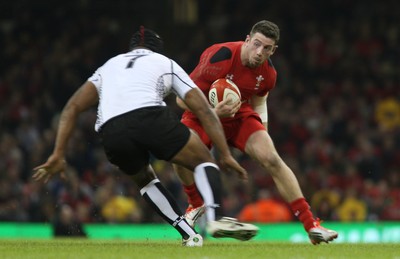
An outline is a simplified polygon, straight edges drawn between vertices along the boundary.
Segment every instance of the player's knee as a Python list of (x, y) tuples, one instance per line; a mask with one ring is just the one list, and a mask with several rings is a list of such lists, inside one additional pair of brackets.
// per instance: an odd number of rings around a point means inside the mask
[(262, 153), (258, 159), (258, 160), (264, 168), (273, 173), (274, 172), (278, 171), (277, 170), (281, 165), (281, 161), (282, 161), (277, 152), (273, 151), (275, 152), (265, 152), (263, 155)]
[(174, 163), (173, 165), (174, 171), (179, 175), (177, 176), (183, 175), (189, 170), (185, 167), (181, 165), (177, 164)]
[(139, 172), (131, 176), (133, 181), (137, 184), (139, 188), (143, 188), (144, 187), (149, 183), (156, 178), (155, 174), (154, 174), (147, 168), (142, 168)]

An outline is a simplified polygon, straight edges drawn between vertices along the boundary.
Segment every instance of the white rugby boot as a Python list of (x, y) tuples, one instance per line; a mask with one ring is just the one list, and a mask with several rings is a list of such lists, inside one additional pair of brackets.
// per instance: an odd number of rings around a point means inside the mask
[(186, 220), (191, 227), (194, 227), (198, 218), (199, 218), (205, 213), (206, 209), (206, 207), (204, 203), (202, 206), (194, 208), (193, 207), (191, 204), (186, 210), (186, 212), (184, 216)]
[(308, 232), (309, 237), (312, 244), (316, 245), (321, 243), (322, 242), (328, 243), (332, 241), (338, 237), (338, 233), (336, 231), (324, 228), (320, 224), (323, 222), (319, 219), (318, 219), (314, 222), (315, 227), (311, 228)]
[(256, 236), (259, 230), (257, 226), (251, 224), (239, 222), (237, 219), (228, 217), (223, 217), (219, 220), (215, 221), (211, 221), (207, 223), (206, 229), (209, 234), (215, 238), (234, 238), (242, 241), (246, 241), (251, 239)]

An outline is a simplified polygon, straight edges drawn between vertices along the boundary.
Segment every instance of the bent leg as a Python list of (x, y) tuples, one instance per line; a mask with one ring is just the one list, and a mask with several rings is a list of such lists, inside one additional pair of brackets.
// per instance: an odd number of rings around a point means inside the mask
[[(208, 233), (215, 238), (226, 237), (234, 238), (244, 241), (251, 239), (258, 233), (259, 228), (251, 224), (242, 223), (232, 218), (222, 217), (222, 186), (220, 177), (220, 170), (213, 160), (210, 152), (206, 147), (194, 133), (192, 133), (187, 145), (171, 160), (175, 163), (190, 169), (194, 168), (194, 177), (195, 183), (204, 200), (207, 207), (207, 224), (206, 228)], [(202, 161), (198, 161), (198, 157), (205, 157), (206, 159)], [(192, 160), (192, 164), (188, 163)], [(196, 156), (194, 158), (190, 156)]]
[(195, 168), (194, 175), (196, 185), (203, 198), (205, 204), (207, 208), (206, 214), (207, 218), (207, 221), (213, 221), (222, 217), (223, 213), (222, 202), (222, 186), (220, 173), (219, 169), (216, 164), (210, 163), (202, 163)]
[[(200, 139), (195, 133), (191, 132), (188, 142), (186, 144), (171, 160), (174, 164), (181, 166), (191, 171), (193, 171), (197, 165), (206, 162), (215, 163), (215, 160), (206, 146), (202, 143)], [(186, 180), (191, 181), (188, 177), (183, 179)]]
[(184, 192), (186, 193), (188, 200), (189, 206), (187, 212), (191, 211), (195, 208), (200, 208), (204, 203), (203, 199), (200, 194), (196, 186), (194, 178), (194, 172), (182, 166), (175, 164), (173, 164), (174, 169), (178, 176), (182, 184)]
[[(198, 204), (191, 204), (197, 208), (201, 201), (200, 207), (203, 199), (207, 208), (207, 220), (212, 221), (222, 216), (222, 209), (221, 205), (222, 201), (222, 186), (220, 178), (220, 171), (207, 147), (203, 144), (198, 136), (193, 131), (187, 144), (171, 161), (175, 163), (174, 167), (178, 175), (185, 186), (196, 186), (201, 195), (193, 188), (190, 192), (186, 192), (189, 197), (189, 203), (194, 202)], [(198, 159), (202, 157), (202, 161)], [(201, 200), (197, 197), (203, 198)]]
[(172, 160), (174, 169), (178, 176), (183, 186), (184, 191), (187, 195), (189, 204), (188, 211), (192, 210), (194, 208), (200, 208), (204, 203), (203, 199), (200, 194), (195, 183), (194, 176), (194, 170), (195, 164), (199, 164), (203, 162), (201, 161), (193, 161), (189, 166), (182, 163), (184, 160), (193, 156), (196, 156), (196, 153), (202, 154), (206, 153), (208, 155), (203, 157), (204, 161), (208, 161), (209, 162), (213, 161), (211, 156), (208, 152), (208, 149), (203, 146), (200, 139), (195, 133), (191, 132), (190, 137), (188, 142), (185, 146)]
[(140, 192), (142, 196), (149, 204), (161, 217), (178, 231), (181, 235), (183, 239), (187, 239), (197, 234), (195, 230), (188, 224), (182, 215), (182, 213), (176, 201), (172, 196), (156, 177), (154, 172), (150, 165), (140, 170), (137, 174), (132, 175), (133, 180), (140, 188)]
[(304, 227), (307, 232), (315, 226), (316, 222), (311, 211), (308, 203), (303, 196), (300, 186), (296, 177), (292, 170), (288, 167), (278, 154), (275, 148), (272, 140), (266, 131), (255, 131), (249, 138), (246, 144), (246, 152), (251, 157), (260, 163), (263, 168), (271, 175), (276, 185), (278, 190), (282, 196), (289, 204), (293, 212), (303, 224)]
[(248, 155), (259, 163), (272, 177), (276, 185), (279, 192), (285, 200), (285, 201), (290, 202), (303, 197), (303, 195), (296, 177), (292, 170), (288, 167), (278, 154), (272, 141), (267, 131), (260, 130), (253, 133), (249, 138), (246, 144), (245, 151)]

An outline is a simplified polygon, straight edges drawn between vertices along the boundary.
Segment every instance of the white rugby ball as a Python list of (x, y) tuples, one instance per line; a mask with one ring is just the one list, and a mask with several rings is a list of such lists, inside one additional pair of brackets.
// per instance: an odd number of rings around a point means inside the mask
[(209, 92), (209, 101), (213, 108), (214, 107), (220, 102), (226, 99), (231, 99), (233, 103), (234, 102), (241, 99), (240, 89), (236, 86), (234, 82), (230, 80), (225, 78), (220, 78), (222, 79), (217, 79), (211, 86)]

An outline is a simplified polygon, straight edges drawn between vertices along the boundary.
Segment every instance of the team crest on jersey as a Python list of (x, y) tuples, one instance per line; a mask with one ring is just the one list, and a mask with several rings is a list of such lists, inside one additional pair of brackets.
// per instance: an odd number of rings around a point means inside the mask
[(257, 82), (255, 88), (255, 89), (259, 89), (261, 82), (261, 81), (265, 80), (264, 79), (262, 75), (260, 75), (256, 77)]
[(228, 79), (232, 81), (233, 81), (233, 79), (234, 75), (232, 74), (227, 74), (226, 77), (226, 79)]

